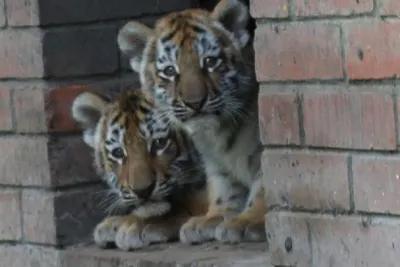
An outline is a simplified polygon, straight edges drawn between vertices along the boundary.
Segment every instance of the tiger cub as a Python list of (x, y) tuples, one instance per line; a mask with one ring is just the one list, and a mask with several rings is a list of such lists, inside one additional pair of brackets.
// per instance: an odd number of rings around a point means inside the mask
[(205, 176), (201, 159), (191, 140), (182, 130), (171, 128), (168, 119), (160, 115), (154, 105), (153, 100), (140, 90), (130, 90), (120, 94), (116, 100), (111, 102), (97, 94), (89, 92), (85, 92), (76, 97), (72, 106), (72, 116), (81, 126), (83, 130), (83, 139), (94, 151), (94, 158), (95, 166), (99, 174), (109, 185), (111, 190), (117, 195), (117, 202), (129, 208), (133, 212), (124, 216), (109, 216), (94, 229), (94, 240), (99, 246), (104, 247), (111, 243), (115, 243), (117, 247), (124, 250), (137, 249), (156, 243), (178, 240), (180, 226), (192, 216), (205, 214), (208, 205)]
[(170, 107), (168, 114), (181, 127), (190, 134), (205, 163), (210, 196), (207, 214), (192, 218), (180, 230), (180, 240), (185, 243), (199, 243), (216, 239), (224, 243), (235, 243), (245, 241), (266, 241), (265, 224), (266, 206), (262, 178), (261, 163), (262, 145), (259, 137), (258, 114), (258, 85), (255, 78), (253, 52), (249, 33), (246, 29), (249, 17), (247, 7), (238, 0), (221, 0), (211, 12), (198, 9), (189, 9), (168, 14), (157, 21), (152, 29), (138, 22), (132, 21), (123, 26), (118, 35), (118, 42), (120, 50), (129, 56), (132, 69), (140, 75), (142, 86), (156, 98), (157, 104)]

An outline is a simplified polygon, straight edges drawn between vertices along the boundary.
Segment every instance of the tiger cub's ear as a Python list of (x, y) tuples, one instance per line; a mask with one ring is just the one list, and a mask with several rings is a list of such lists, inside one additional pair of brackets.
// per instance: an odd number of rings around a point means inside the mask
[(97, 125), (101, 117), (104, 113), (108, 104), (108, 102), (100, 96), (94, 93), (88, 92), (84, 92), (76, 97), (73, 102), (71, 110), (72, 116), (81, 126), (83, 130), (83, 138), (86, 144), (94, 148), (95, 144), (95, 133)]
[(239, 44), (241, 48), (245, 47), (249, 40), (250, 36), (247, 30), (247, 25), (249, 18), (249, 14), (248, 7), (239, 0), (221, 0), (216, 6), (212, 12), (211, 15), (212, 18), (218, 21), (229, 31), (233, 33)]
[(142, 56), (148, 40), (153, 34), (153, 30), (147, 26), (141, 23), (134, 21), (130, 21), (123, 26), (119, 32), (117, 38), (119, 49), (130, 58), (130, 62), (131, 68), (135, 71), (139, 73), (140, 71), (140, 64), (142, 60)]

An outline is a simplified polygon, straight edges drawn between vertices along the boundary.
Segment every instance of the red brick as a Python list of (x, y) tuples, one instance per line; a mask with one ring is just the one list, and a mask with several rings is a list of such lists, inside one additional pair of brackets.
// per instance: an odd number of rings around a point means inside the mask
[(12, 116), (11, 97), (10, 88), (3, 86), (0, 85), (0, 131), (11, 131), (13, 128)]
[(31, 184), (49, 183), (50, 179), (47, 148), (47, 137), (14, 136), (0, 137), (0, 151), (7, 151), (7, 156), (0, 157), (0, 184), (24, 185)]
[(398, 157), (384, 156), (361, 156), (355, 155), (353, 158), (353, 170), (354, 192), (355, 205), (356, 209), (362, 211), (386, 213), (386, 212), (400, 214), (400, 193), (398, 189), (400, 186), (400, 161)]
[(381, 9), (380, 11), (381, 15), (392, 15), (399, 16), (400, 12), (400, 2), (397, 0), (380, 0)]
[(5, 0), (7, 7), (7, 12), (8, 24), (12, 26), (34, 26), (40, 24), (40, 20), (39, 16), (40, 14), (39, 9), (39, 5), (38, 0)]
[[(334, 266), (343, 267), (366, 266), (397, 266), (400, 246), (400, 242), (398, 237), (400, 234), (400, 222), (398, 219), (384, 218), (370, 218), (370, 221), (360, 216), (336, 216), (300, 213), (282, 212), (270, 212), (267, 216), (266, 228), (270, 246), (268, 251), (271, 256), (271, 264), (274, 266)], [(289, 245), (289, 238), (292, 242), (292, 249), (289, 253), (285, 248), (285, 243)]]
[[(400, 125), (399, 122), (400, 124), (400, 108), (399, 110), (400, 104), (400, 97), (397, 97), (397, 121), (398, 125)], [(400, 131), (398, 131), (398, 144), (400, 144)]]
[(94, 197), (94, 194), (100, 190), (99, 186), (91, 188), (87, 188), (77, 191), (55, 193), (46, 191), (25, 189), (22, 193), (22, 202), (23, 230), (26, 241), (51, 244), (68, 244), (90, 240), (95, 225), (104, 217), (104, 213), (99, 210), (98, 205), (99, 198)]
[(288, 17), (289, 8), (289, 4), (287, 0), (271, 0), (267, 2), (268, 1), (262, 0), (252, 0), (250, 4), (250, 12), (253, 18), (263, 18), (261, 17), (269, 18), (279, 18)]
[(369, 12), (373, 11), (373, 0), (326, 0), (322, 1), (316, 0), (297, 0), (293, 1), (294, 9), (296, 16), (315, 16), (338, 15), (351, 15)]
[(0, 190), (0, 218), (2, 218), (0, 221), (0, 240), (20, 240), (21, 236), (21, 223), (20, 200), (20, 190)]
[(400, 30), (400, 22), (394, 21), (363, 20), (359, 21), (350, 22), (344, 26), (344, 31), (347, 41), (345, 45), (346, 57), (346, 66), (348, 75), (350, 79), (379, 79), (396, 77), (400, 75), (400, 38), (398, 37)]
[(85, 91), (96, 91), (101, 92), (104, 90), (104, 86), (96, 85), (67, 85), (64, 86), (48, 89), (39, 86), (15, 90), (14, 95), (14, 102), (16, 122), (16, 128), (18, 132), (27, 133), (58, 132), (64, 132), (78, 130), (77, 126), (71, 115), (71, 111), (70, 109), (73, 101), (77, 95)]
[(56, 248), (31, 245), (23, 244), (12, 245), (8, 244), (3, 244), (0, 248), (0, 257), (2, 260), (2, 266), (13, 267), (59, 267), (58, 258), (59, 252)]
[(5, 0), (0, 0), (0, 27), (4, 27), (6, 23), (5, 5)]
[(262, 162), (264, 173), (264, 183), (267, 191), (266, 196), (267, 205), (272, 206), (277, 206), (293, 207), (311, 210), (349, 210), (350, 206), (348, 179), (347, 155), (343, 154), (282, 150), (266, 150), (263, 155)]
[(52, 89), (47, 93), (46, 98), (46, 104), (48, 120), (47, 121), (49, 130), (54, 132), (65, 131), (70, 131), (77, 130), (77, 124), (71, 116), (71, 109), (72, 103), (77, 96), (81, 93), (85, 91), (93, 91), (96, 89), (95, 86), (89, 85), (72, 85), (70, 86), (60, 87)]
[(260, 94), (259, 101), (259, 119), (261, 140), (265, 144), (300, 144), (298, 109), (297, 93), (292, 93), (270, 94), (266, 92)]
[(42, 41), (42, 32), (38, 29), (29, 28), (31, 29), (6, 30), (0, 31), (0, 43), (2, 44), (0, 47), (0, 57), (2, 60), (0, 63), (0, 77), (11, 78), (11, 77), (18, 78), (43, 77)]
[(268, 81), (283, 80), (332, 79), (343, 78), (343, 73), (340, 43), (340, 31), (338, 26), (329, 23), (311, 22), (299, 22), (286, 24), (267, 24), (261, 25), (256, 29), (254, 46), (256, 54), (255, 61), (256, 71), (257, 77), (260, 82)]
[(395, 129), (395, 122), (393, 100), (390, 93), (368, 92), (341, 93), (331, 92), (310, 92), (303, 95), (303, 102), (304, 124), (306, 144), (313, 146), (362, 149), (395, 150), (397, 145)]

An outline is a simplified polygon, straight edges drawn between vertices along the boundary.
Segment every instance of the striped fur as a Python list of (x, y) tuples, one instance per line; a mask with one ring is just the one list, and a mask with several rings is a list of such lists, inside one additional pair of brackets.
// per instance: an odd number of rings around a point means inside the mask
[(124, 91), (114, 102), (108, 102), (99, 95), (87, 92), (83, 93), (76, 98), (72, 106), (72, 116), (82, 125), (84, 139), (87, 144), (93, 148), (95, 165), (98, 172), (109, 185), (114, 196), (114, 205), (123, 205), (132, 211), (130, 215), (108, 217), (95, 228), (94, 236), (96, 243), (103, 246), (110, 242), (115, 242), (120, 249), (130, 249), (142, 247), (157, 242), (164, 242), (178, 238), (179, 226), (192, 215), (204, 214), (207, 201), (205, 187), (205, 178), (201, 159), (190, 138), (186, 136), (185, 132), (171, 127), (167, 117), (161, 116), (162, 112), (154, 107), (153, 99), (149, 97), (141, 90)]
[(181, 127), (191, 135), (205, 162), (209, 187), (209, 198), (210, 204), (208, 212), (205, 216), (192, 219), (181, 228), (181, 241), (187, 243), (197, 243), (216, 239), (222, 242), (233, 243), (244, 241), (259, 241), (266, 240), (264, 225), (264, 215), (266, 211), (263, 186), (261, 180), (261, 157), (262, 147), (259, 139), (257, 98), (258, 94), (258, 86), (255, 79), (251, 44), (246, 28), (248, 17), (247, 8), (237, 0), (221, 0), (212, 12), (195, 9), (186, 10), (169, 14), (157, 21), (153, 29), (133, 21), (126, 24), (119, 32), (118, 41), (120, 49), (130, 57), (132, 69), (139, 73), (142, 86), (154, 96), (158, 105), (168, 107), (166, 113)]

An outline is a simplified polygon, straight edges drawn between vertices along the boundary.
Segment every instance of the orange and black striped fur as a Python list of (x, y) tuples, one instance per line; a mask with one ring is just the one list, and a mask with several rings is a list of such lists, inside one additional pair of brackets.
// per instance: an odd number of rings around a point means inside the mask
[(204, 160), (208, 180), (210, 205), (206, 215), (192, 218), (180, 230), (180, 240), (185, 243), (197, 243), (216, 239), (225, 243), (234, 243), (244, 241), (265, 241), (266, 237), (264, 224), (266, 209), (262, 180), (261, 161), (262, 146), (259, 138), (257, 97), (258, 91), (254, 70), (251, 44), (246, 26), (249, 18), (247, 7), (236, 0), (221, 0), (212, 12), (196, 9), (191, 9), (169, 14), (157, 21), (153, 29), (138, 22), (129, 22), (119, 31), (118, 42), (121, 51), (129, 56), (132, 69), (139, 73), (142, 85), (147, 90), (152, 93), (157, 101), (157, 105), (169, 107), (168, 115), (191, 135)]
[(83, 129), (83, 136), (86, 143), (93, 148), (96, 169), (101, 176), (109, 185), (111, 190), (115, 195), (115, 205), (123, 205), (132, 211), (129, 215), (108, 217), (95, 228), (94, 235), (95, 242), (102, 247), (114, 242), (119, 248), (126, 250), (140, 248), (155, 243), (178, 240), (180, 226), (192, 216), (205, 214), (207, 207), (207, 201), (206, 180), (199, 154), (184, 131), (171, 128), (166, 117), (158, 116), (159, 112), (154, 107), (153, 101), (141, 90), (124, 91), (116, 100), (110, 102), (95, 93), (84, 92), (75, 99), (72, 106), (72, 114), (75, 120), (80, 123)]

